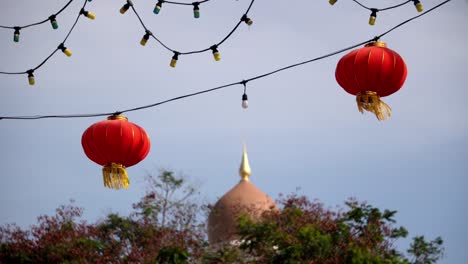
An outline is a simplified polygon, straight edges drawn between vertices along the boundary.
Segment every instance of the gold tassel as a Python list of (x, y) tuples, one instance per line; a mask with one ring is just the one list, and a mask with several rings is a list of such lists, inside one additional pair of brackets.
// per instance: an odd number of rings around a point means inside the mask
[(364, 110), (371, 112), (375, 114), (378, 120), (382, 121), (388, 119), (391, 115), (391, 108), (386, 104), (382, 101), (380, 99), (376, 92), (370, 91), (366, 91), (358, 94), (356, 98), (357, 103), (359, 111), (363, 114)]
[(123, 188), (128, 189), (129, 185), (129, 181), (128, 176), (124, 165), (116, 163), (111, 163), (104, 166), (102, 172), (103, 170), (103, 176), (104, 186), (108, 188), (115, 189), (121, 189)]

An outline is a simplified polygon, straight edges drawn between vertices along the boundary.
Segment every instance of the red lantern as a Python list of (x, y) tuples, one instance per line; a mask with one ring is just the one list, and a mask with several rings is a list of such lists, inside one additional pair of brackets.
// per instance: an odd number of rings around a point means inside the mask
[(147, 155), (150, 149), (150, 140), (144, 129), (135, 124), (129, 122), (127, 118), (121, 115), (114, 115), (105, 120), (94, 124), (85, 131), (82, 136), (82, 146), (87, 157), (96, 163), (103, 166), (103, 172), (104, 186), (109, 188), (118, 189), (124, 188), (127, 189), (129, 185), (129, 180), (125, 168), (135, 165), (144, 159)]
[(386, 47), (385, 43), (380, 41), (376, 41), (368, 44), (363, 48), (352, 51), (343, 57), (338, 63), (335, 74), (336, 80), (343, 89), (349, 93), (356, 96), (358, 108), (361, 113), (365, 110), (374, 113), (379, 120), (386, 120), (391, 114), (391, 110), (380, 98), (394, 93), (400, 89), (404, 83), (407, 75), (407, 70), (405, 62), (398, 53)]

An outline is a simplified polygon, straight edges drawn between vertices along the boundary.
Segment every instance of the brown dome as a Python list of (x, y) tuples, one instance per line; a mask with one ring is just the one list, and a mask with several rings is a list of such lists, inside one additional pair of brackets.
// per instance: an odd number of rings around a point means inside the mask
[(247, 214), (254, 218), (254, 219), (260, 217), (263, 212), (277, 208), (275, 203), (269, 196), (264, 193), (249, 181), (250, 169), (248, 162), (247, 154), (244, 147), (243, 159), (239, 173), (243, 179), (221, 198), (215, 205), (209, 215), (208, 220), (208, 239), (211, 244), (236, 239), (236, 219), (239, 214)]

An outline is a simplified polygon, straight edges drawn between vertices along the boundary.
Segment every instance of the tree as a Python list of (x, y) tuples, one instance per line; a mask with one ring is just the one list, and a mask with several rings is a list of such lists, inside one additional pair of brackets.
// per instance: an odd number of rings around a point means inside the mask
[(436, 263), (439, 259), (443, 257), (444, 251), (443, 245), (443, 241), (441, 237), (438, 237), (433, 240), (429, 242), (426, 242), (424, 236), (416, 236), (408, 249), (408, 253), (412, 256), (412, 263), (417, 264), (427, 264)]
[[(412, 246), (408, 252), (413, 259), (411, 262), (400, 253), (393, 245), (396, 240), (407, 236), (408, 232), (402, 227), (396, 227), (394, 217), (397, 211), (381, 210), (368, 204), (350, 200), (346, 202), (346, 208), (336, 211), (324, 208), (323, 204), (309, 201), (305, 196), (290, 195), (280, 201), (281, 209), (264, 213), (261, 219), (253, 219), (247, 214), (241, 215), (238, 220), (238, 228), (240, 236), (238, 243), (239, 250), (234, 250), (226, 243), (207, 252), (209, 263), (215, 263), (224, 259), (242, 259), (248, 263), (318, 263), (325, 264), (329, 263), (370, 264), (410, 264), (435, 263), (441, 256), (440, 247), (443, 241), (438, 239), (429, 243), (421, 242), (420, 237), (416, 237)], [(428, 262), (422, 262), (421, 258)]]
[[(174, 176), (172, 172), (162, 171), (157, 180), (152, 176), (148, 178), (149, 190), (141, 200), (134, 205), (135, 212), (126, 217), (113, 213), (109, 214), (101, 221), (91, 224), (81, 220), (83, 209), (72, 205), (59, 207), (54, 216), (42, 216), (38, 218), (38, 224), (24, 230), (14, 225), (7, 225), (0, 227), (0, 263), (185, 263), (200, 257), (202, 249), (205, 245), (205, 233), (200, 227), (204, 225), (197, 216), (200, 209), (194, 200), (195, 189), (187, 185), (183, 178)], [(183, 195), (181, 199), (176, 199), (179, 192)]]
[(126, 217), (113, 213), (108, 215), (102, 220), (95, 223), (89, 223), (81, 219), (84, 210), (73, 205), (59, 206), (54, 216), (39, 216), (38, 223), (25, 230), (13, 225), (0, 226), (0, 263), (188, 263), (280, 263), (361, 264), (434, 264), (443, 256), (443, 242), (440, 237), (428, 242), (421, 236), (414, 237), (406, 256), (395, 248), (394, 243), (397, 239), (406, 237), (408, 233), (405, 228), (396, 226), (395, 217), (396, 211), (381, 210), (366, 203), (360, 203), (355, 200), (348, 200), (343, 209), (335, 210), (327, 209), (320, 203), (295, 194), (279, 199), (279, 209), (264, 213), (260, 219), (253, 219), (246, 214), (240, 215), (237, 220), (240, 239), (216, 245), (207, 245), (205, 229), (205, 219), (201, 213), (205, 207), (196, 202), (196, 188), (190, 187), (182, 177), (178, 177), (169, 171), (163, 171), (156, 177), (152, 176), (148, 177), (148, 191), (133, 207), (135, 211)]

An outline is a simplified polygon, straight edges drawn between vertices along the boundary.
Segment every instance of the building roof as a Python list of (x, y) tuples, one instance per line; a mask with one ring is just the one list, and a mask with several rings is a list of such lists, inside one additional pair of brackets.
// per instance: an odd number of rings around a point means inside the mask
[(276, 204), (273, 200), (254, 185), (250, 180), (251, 171), (246, 150), (244, 145), (244, 148), (241, 165), (239, 171), (241, 178), (240, 182), (219, 199), (210, 213), (208, 219), (208, 237), (211, 244), (228, 241), (236, 239), (236, 218), (241, 214), (246, 214), (254, 218), (259, 218), (263, 212), (277, 208)]

